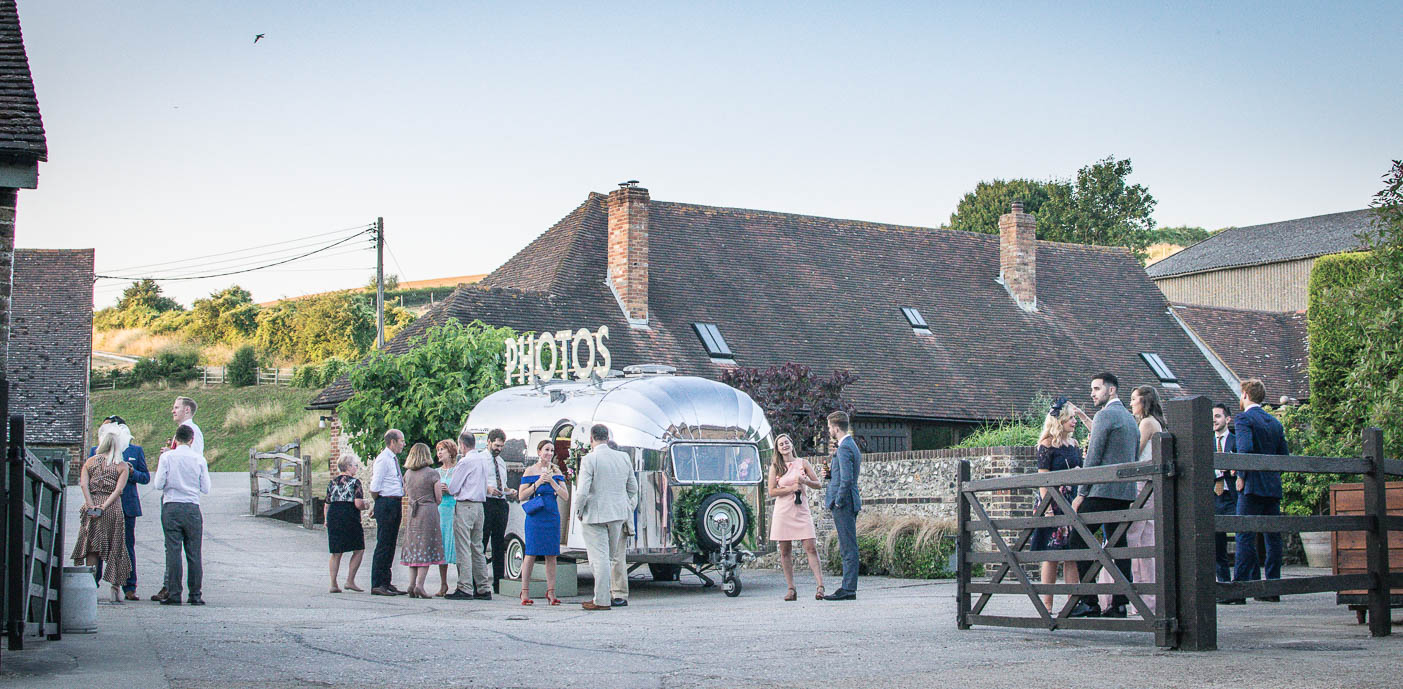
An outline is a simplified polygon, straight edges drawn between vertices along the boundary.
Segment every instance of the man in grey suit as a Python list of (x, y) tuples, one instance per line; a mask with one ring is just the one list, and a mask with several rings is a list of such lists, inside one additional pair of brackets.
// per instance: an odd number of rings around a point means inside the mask
[[(1112, 373), (1102, 373), (1093, 379), (1091, 385), (1092, 402), (1103, 407), (1089, 423), (1091, 430), (1083, 466), (1087, 468), (1134, 462), (1137, 457), (1139, 434), (1137, 422), (1117, 396), (1118, 380)], [(1134, 481), (1080, 485), (1072, 507), (1080, 514), (1128, 509), (1136, 497), (1137, 489)], [(1112, 597), (1111, 607), (1102, 613), (1095, 596), (1084, 596), (1069, 614), (1073, 617), (1126, 617), (1127, 596), (1118, 594)], [(1103, 533), (1102, 539), (1109, 538), (1118, 522), (1107, 522), (1099, 525), (1088, 525), (1094, 533), (1099, 526)], [(1079, 533), (1073, 529), (1068, 549), (1082, 549), (1088, 547)], [(1117, 559), (1115, 563), (1127, 580), (1131, 579), (1130, 559)], [(1090, 565), (1089, 561), (1077, 561), (1080, 581), (1086, 581), (1086, 571)], [(1109, 547), (1125, 547), (1126, 542), (1123, 536)], [(1085, 423), (1085, 413), (1080, 413)]]
[(831, 466), (831, 474), (825, 498), (825, 504), (832, 514), (838, 538), (842, 565), (842, 583), (839, 589), (825, 596), (825, 600), (855, 600), (859, 565), (859, 553), (856, 529), (856, 517), (862, 506), (857, 483), (860, 473), (861, 453), (854, 438), (850, 434), (850, 421), (846, 412), (838, 411), (827, 416), (829, 434), (838, 447)]
[[(582, 603), (584, 610), (609, 610), (612, 605), (611, 593), (626, 605), (627, 594), (626, 555), (624, 539), (625, 522), (632, 517), (638, 501), (638, 484), (632, 461), (628, 455), (609, 446), (609, 429), (601, 423), (591, 427), (591, 452), (581, 460), (579, 480), (574, 496), (577, 514), (581, 522), (588, 558), (594, 577), (594, 600)], [(620, 583), (616, 574), (625, 571)]]

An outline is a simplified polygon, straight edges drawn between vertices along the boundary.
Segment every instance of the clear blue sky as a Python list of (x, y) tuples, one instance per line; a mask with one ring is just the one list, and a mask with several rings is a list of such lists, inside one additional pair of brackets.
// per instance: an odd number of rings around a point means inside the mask
[[(1396, 69), (1403, 16), (1397, 3), (1177, 3), (1170, 8), (1024, 3), (956, 10), (925, 3), (561, 3), (194, 1), (19, 0), (21, 20), (51, 147), (38, 189), (20, 194), (18, 244), (30, 247), (96, 247), (99, 272), (233, 250), (385, 219), (394, 272), (415, 279), (491, 271), (586, 196), (636, 177), (659, 199), (931, 226), (945, 222), (959, 198), (983, 178), (1062, 176), (1108, 154), (1134, 160), (1134, 175), (1157, 199), (1160, 225), (1244, 225), (1365, 207), (1392, 158), (1403, 157), (1403, 73)], [(182, 303), (236, 281), (262, 300), (363, 283), (371, 275), (372, 255), (338, 256), (290, 271), (169, 285)], [(98, 305), (112, 303), (121, 285), (98, 283)]]

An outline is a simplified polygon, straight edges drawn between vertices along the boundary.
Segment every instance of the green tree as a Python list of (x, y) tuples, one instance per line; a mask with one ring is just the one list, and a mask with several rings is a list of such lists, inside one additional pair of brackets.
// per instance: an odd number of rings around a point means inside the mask
[(237, 387), (245, 387), (255, 385), (258, 379), (258, 371), (260, 363), (254, 347), (246, 345), (236, 350), (227, 368), (229, 383)]
[[(999, 232), (999, 217), (1010, 212), (1012, 202), (1018, 200), (1022, 202), (1024, 211), (1036, 216), (1050, 197), (1050, 186), (1064, 183), (1053, 181), (1046, 182), (1023, 179), (1004, 180), (996, 179), (990, 182), (980, 181), (973, 190), (963, 197), (950, 217), (949, 229), (994, 234)], [(1040, 221), (1038, 229), (1039, 238), (1043, 237), (1044, 229)]]
[(402, 430), (408, 441), (432, 444), (443, 438), (455, 438), (470, 411), (477, 402), (504, 386), (503, 364), (506, 340), (517, 336), (514, 330), (489, 326), (475, 320), (467, 325), (451, 320), (411, 341), (409, 350), (400, 355), (378, 350), (350, 373), (354, 394), (337, 409), (354, 451), (362, 457), (372, 457), (378, 452), (384, 432), (393, 427)]
[(335, 356), (351, 360), (360, 359), (372, 347), (375, 340), (375, 313), (366, 300), (346, 291), (300, 300), (295, 309), (294, 343), (296, 356), (307, 361), (319, 361)]
[(168, 311), (181, 310), (180, 306), (175, 300), (163, 295), (161, 287), (153, 280), (148, 278), (136, 281), (123, 291), (116, 308), (120, 311), (128, 311), (137, 306), (143, 306), (151, 309), (157, 313), (163, 313)]
[(1154, 224), (1152, 215), (1156, 202), (1144, 186), (1127, 184), (1127, 179), (1133, 170), (1131, 160), (1108, 157), (1080, 169), (1072, 180), (1050, 180), (1046, 182), (1023, 180), (980, 182), (973, 191), (962, 199), (950, 221), (950, 228), (994, 234), (998, 232), (998, 217), (1009, 211), (1013, 200), (1022, 199), (1025, 211), (1037, 216), (1037, 239), (1075, 243), (1126, 247), (1143, 261), (1146, 248), (1152, 243)]
[[(400, 282), (399, 276), (394, 274), (388, 274), (384, 276), (384, 290), (387, 291), (398, 289)], [(373, 292), (377, 289), (377, 281), (376, 276), (372, 274), (367, 283), (366, 289)]]
[[(253, 304), (251, 294), (241, 287), (235, 285), (216, 292), (205, 298), (193, 302), (187, 334), (194, 338), (209, 343), (222, 342), (235, 342), (252, 335), (256, 324), (257, 305)], [(237, 310), (241, 312), (237, 315), (225, 315)]]
[(1207, 230), (1201, 227), (1189, 226), (1179, 226), (1175, 227), (1162, 227), (1154, 229), (1149, 244), (1166, 243), (1186, 247), (1202, 241), (1208, 238), (1210, 234)]

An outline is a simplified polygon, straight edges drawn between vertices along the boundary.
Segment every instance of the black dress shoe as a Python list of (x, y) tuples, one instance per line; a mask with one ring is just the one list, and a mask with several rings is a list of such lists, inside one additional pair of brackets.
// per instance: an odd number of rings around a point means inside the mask
[(159, 592), (151, 596), (150, 600), (158, 602), (163, 601), (168, 595), (166, 587), (162, 587)]
[(1255, 597), (1254, 600), (1265, 602), (1280, 602), (1281, 599), (1280, 596), (1262, 596), (1260, 597)]
[(1101, 617), (1106, 618), (1127, 618), (1127, 609), (1125, 605), (1116, 605), (1107, 609), (1101, 613)]
[(613, 598), (610, 604), (614, 607), (624, 607), (628, 606), (628, 600), (623, 598)]
[(182, 602), (178, 596), (171, 596), (169, 595), (159, 601), (161, 605), (171, 605), (178, 606), (182, 604)]
[(1102, 614), (1099, 605), (1087, 602), (1086, 600), (1080, 600), (1069, 613), (1068, 617), (1076, 618), (1087, 617), (1098, 617)]
[(456, 590), (444, 596), (444, 600), (453, 600), (457, 601), (466, 600), (471, 600), (475, 597), (473, 594), (460, 590)]
[(856, 593), (844, 590), (845, 589), (839, 589), (824, 597), (824, 600), (833, 601), (852, 600), (856, 600)]
[(371, 589), (371, 595), (382, 596), (390, 596), (392, 597), (398, 595), (398, 594), (384, 587), (376, 587)]
[(1236, 599), (1232, 599), (1222, 600), (1217, 603), (1220, 605), (1246, 605), (1246, 600), (1242, 598), (1238, 598)]
[(492, 600), (492, 593), (489, 591), (482, 592), (473, 594), (473, 599), (478, 600)]
[(201, 596), (192, 596), (188, 599), (187, 603), (192, 606), (202, 606), (206, 605)]
[(384, 588), (394, 595), (407, 595), (409, 592), (398, 589), (391, 584), (387, 584)]

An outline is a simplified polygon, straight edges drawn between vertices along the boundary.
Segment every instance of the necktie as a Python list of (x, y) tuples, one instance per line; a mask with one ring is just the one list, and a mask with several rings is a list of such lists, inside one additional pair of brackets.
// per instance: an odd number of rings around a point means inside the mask
[(1225, 438), (1226, 437), (1220, 436), (1217, 439), (1217, 452), (1224, 452)]
[(493, 459), (493, 472), (496, 483), (496, 487), (500, 494), (504, 492), (500, 473), (498, 470), (497, 460), (495, 456)]

